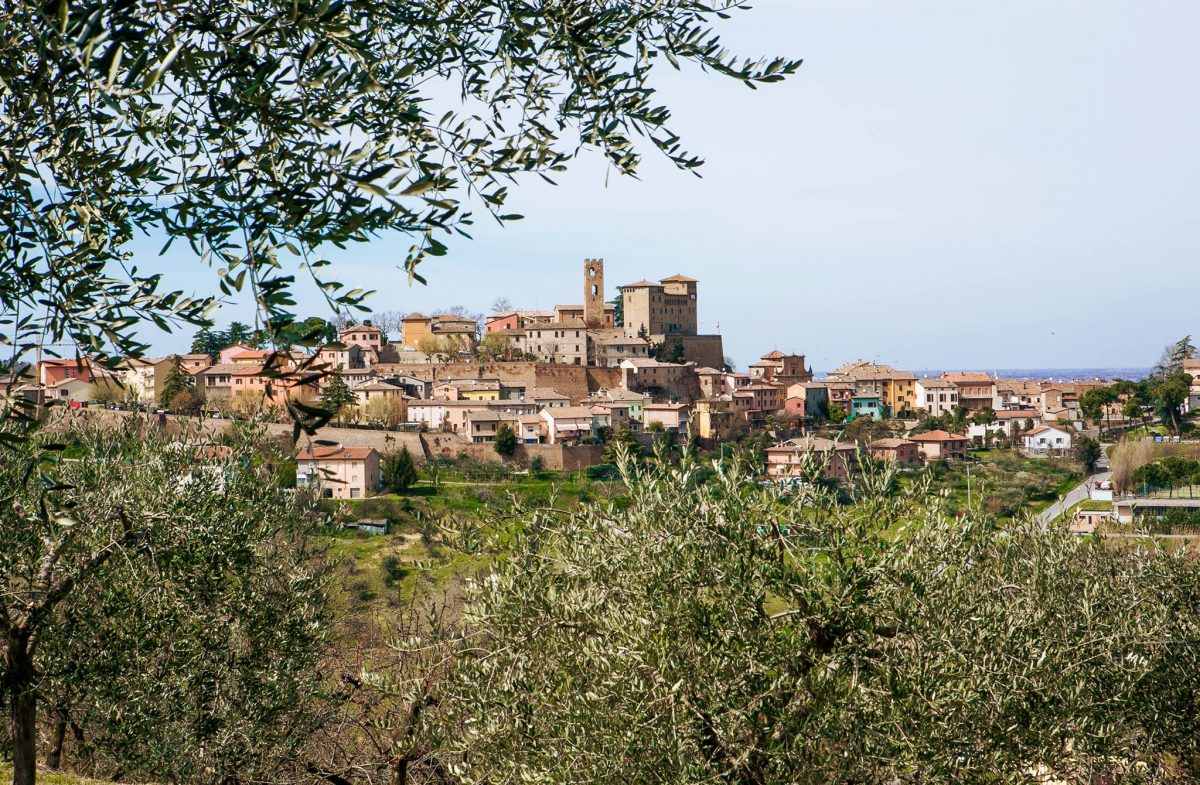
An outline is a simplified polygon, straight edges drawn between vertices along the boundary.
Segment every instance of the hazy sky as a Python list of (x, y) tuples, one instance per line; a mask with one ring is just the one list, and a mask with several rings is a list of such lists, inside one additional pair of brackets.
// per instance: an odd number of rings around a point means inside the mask
[[(1197, 320), (1200, 153), (1200, 62), (1193, 51), (1200, 26), (1200, 2), (936, 2), (760, 0), (752, 11), (735, 15), (723, 31), (729, 47), (747, 54), (785, 54), (806, 60), (796, 77), (755, 91), (694, 69), (662, 81), (661, 92), (689, 149), (707, 158), (701, 180), (649, 155), (639, 181), (612, 175), (594, 153), (553, 187), (529, 179), (505, 208), (527, 218), (503, 228), (481, 217), (471, 242), (456, 241), (448, 257), (425, 264), (428, 287), (410, 287), (397, 265), (410, 241), (402, 237), (381, 239), (336, 255), (343, 281), (378, 289), (373, 308), (410, 311), (456, 304), (484, 312), (501, 295), (526, 308), (581, 301), (582, 258), (604, 257), (610, 298), (618, 284), (682, 273), (698, 278), (701, 331), (720, 325), (727, 351), (742, 366), (774, 347), (806, 354), (818, 370), (863, 357), (915, 369), (1149, 365), (1164, 343), (1200, 330)], [(215, 289), (215, 274), (198, 266), (171, 281), (203, 293)], [(161, 351), (184, 349), (183, 336), (154, 340)], [(245, 306), (226, 309), (219, 320), (248, 316)], [(311, 293), (301, 305), (324, 315)]]

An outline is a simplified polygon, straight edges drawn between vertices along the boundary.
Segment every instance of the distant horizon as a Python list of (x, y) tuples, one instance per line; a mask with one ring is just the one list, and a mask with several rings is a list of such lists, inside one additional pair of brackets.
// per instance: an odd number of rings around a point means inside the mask
[[(943, 368), (895, 368), (899, 371), (910, 371), (920, 379), (934, 378), (943, 373), (989, 373), (997, 379), (1054, 379), (1063, 382), (1070, 380), (1077, 382), (1098, 379), (1123, 379), (1129, 382), (1137, 382), (1150, 376), (1152, 368), (1119, 366), (1092, 368), (1088, 367), (998, 368), (948, 366)], [(827, 377), (830, 372), (815, 369), (811, 371), (817, 379)]]

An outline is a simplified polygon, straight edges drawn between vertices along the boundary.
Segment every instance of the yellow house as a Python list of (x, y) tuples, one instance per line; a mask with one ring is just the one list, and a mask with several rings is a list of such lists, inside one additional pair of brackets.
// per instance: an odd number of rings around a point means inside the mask
[(403, 348), (415, 351), (421, 350), (422, 345), (427, 345), (433, 336), (432, 325), (432, 320), (423, 314), (414, 312), (403, 317), (401, 331)]
[(479, 381), (465, 381), (447, 382), (437, 385), (433, 389), (431, 397), (440, 399), (460, 401), (495, 401), (500, 400), (500, 385), (497, 380), (489, 381), (481, 380)]
[(482, 388), (460, 387), (459, 396), (460, 400), (480, 401), (494, 401), (500, 399), (499, 391), (499, 387), (489, 388)]
[(703, 440), (720, 440), (734, 435), (741, 421), (739, 413), (734, 410), (729, 394), (718, 398), (699, 400), (693, 404), (691, 423), (694, 435)]
[(915, 388), (916, 380), (915, 374), (903, 371), (893, 371), (887, 379), (887, 383), (884, 389), (884, 400), (893, 416), (906, 411), (918, 411)]

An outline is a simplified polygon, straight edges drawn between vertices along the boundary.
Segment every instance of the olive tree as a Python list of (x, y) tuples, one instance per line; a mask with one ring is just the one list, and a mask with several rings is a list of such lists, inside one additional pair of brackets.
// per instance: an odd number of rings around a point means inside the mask
[(924, 487), (895, 492), (890, 468), (859, 475), (847, 505), (813, 481), (783, 489), (746, 483), (744, 467), (721, 465), (709, 480), (687, 461), (679, 470), (657, 464), (626, 480), (629, 503), (567, 510), (530, 509), (462, 541), (474, 550), (494, 548), (502, 556), (468, 591), (457, 662), (426, 703), (425, 729), (430, 739), (422, 760), (464, 782), (595, 783), (699, 782), (758, 783), (877, 783), (1036, 782), (1155, 781), (1190, 763), (1196, 750), (1200, 581), (1194, 563), (1150, 547), (1081, 542), (1065, 533), (1019, 523), (1002, 532), (973, 514), (957, 519)]
[[(15, 445), (0, 463), (0, 488), (7, 502), (0, 510), (0, 683), (12, 717), (8, 736), (16, 785), (34, 783), (39, 706), (47, 708), (54, 730), (45, 757), (56, 766), (62, 758), (65, 728), (74, 727), (76, 749), (103, 772), (197, 782), (217, 782), (269, 772), (304, 730), (307, 704), (317, 692), (315, 664), (325, 639), (326, 603), (323, 560), (307, 543), (301, 509), (270, 480), (270, 464), (283, 460), (255, 440), (236, 440), (232, 448), (210, 448), (186, 438), (173, 442), (137, 428), (107, 430), (64, 424)], [(66, 444), (72, 458), (56, 458)]]
[[(599, 150), (619, 173), (635, 172), (644, 148), (657, 149), (684, 170), (700, 166), (701, 159), (683, 149), (652, 86), (659, 66), (689, 64), (754, 85), (780, 80), (799, 66), (793, 59), (741, 60), (724, 48), (713, 29), (741, 0), (678, 0), (647, 3), (369, 0), (217, 3), (198, 0), (9, 0), (0, 26), (0, 261), (0, 311), (19, 354), (39, 343), (75, 342), (83, 354), (140, 353), (138, 322), (206, 324), (219, 299), (247, 289), (259, 307), (260, 327), (277, 337), (291, 325), (295, 271), (314, 280), (336, 311), (363, 310), (364, 290), (347, 288), (323, 270), (322, 250), (396, 231), (412, 240), (400, 263), (415, 281), (420, 260), (446, 254), (448, 239), (470, 226), (472, 203), (503, 223), (521, 217), (505, 210), (510, 186), (522, 176), (555, 177), (584, 149)], [(217, 270), (220, 297), (188, 297), (139, 267), (129, 244), (136, 234), (147, 234)]]

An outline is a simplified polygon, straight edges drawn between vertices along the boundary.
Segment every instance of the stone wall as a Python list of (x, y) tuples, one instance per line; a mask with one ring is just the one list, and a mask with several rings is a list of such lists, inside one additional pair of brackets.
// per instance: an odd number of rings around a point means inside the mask
[[(369, 429), (343, 428), (328, 426), (319, 430), (313, 439), (333, 442), (348, 447), (373, 447), (384, 454), (407, 447), (416, 462), (423, 462), (428, 455), (423, 440), (423, 436), (441, 436), (451, 438), (462, 444), (467, 444), (462, 438), (452, 434), (427, 434)], [(169, 434), (178, 434), (188, 430), (199, 428), (209, 438), (215, 438), (231, 429), (235, 421), (223, 419), (200, 418), (171, 415), (135, 415), (129, 412), (88, 409), (83, 416), (92, 421), (115, 423), (126, 421), (131, 417), (141, 417), (148, 427), (165, 428)], [(264, 428), (272, 437), (291, 439), (293, 428), (290, 423), (267, 423)], [(309, 438), (302, 433), (299, 443), (302, 447)]]
[[(497, 463), (501, 461), (492, 444), (473, 444), (456, 434), (436, 432), (419, 433), (350, 428), (325, 427), (319, 430), (314, 439), (334, 442), (347, 447), (372, 447), (385, 454), (407, 447), (415, 462), (423, 463), (431, 457), (457, 458), (461, 453), (480, 463)], [(72, 410), (63, 416), (77, 417), (85, 421), (105, 423), (112, 425), (127, 424), (130, 417), (138, 417), (146, 428), (164, 428), (173, 435), (197, 428), (214, 439), (234, 426), (231, 420), (163, 415), (136, 415), (132, 413), (99, 409)], [(590, 445), (519, 445), (514, 459), (525, 466), (535, 456), (541, 456), (544, 468), (548, 470), (578, 471), (603, 462), (603, 447)], [(264, 427), (271, 436), (290, 440), (292, 433), (291, 424), (269, 423)], [(304, 444), (308, 437), (301, 435), (300, 445)]]
[(585, 369), (588, 389), (593, 392), (602, 388), (610, 389), (621, 386), (623, 379), (622, 369), (618, 367), (608, 367), (590, 366)]
[(693, 336), (677, 336), (682, 343), (686, 361), (695, 363), (699, 366), (721, 369), (724, 361), (722, 336), (718, 335), (697, 335)]

